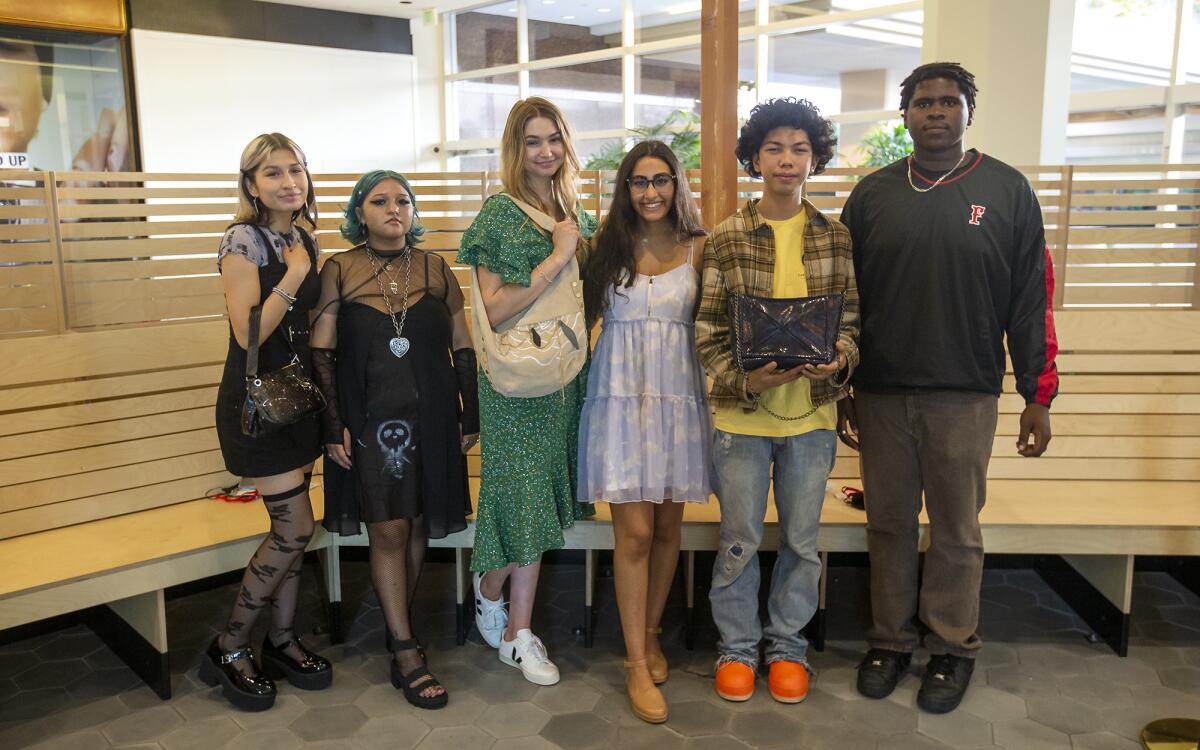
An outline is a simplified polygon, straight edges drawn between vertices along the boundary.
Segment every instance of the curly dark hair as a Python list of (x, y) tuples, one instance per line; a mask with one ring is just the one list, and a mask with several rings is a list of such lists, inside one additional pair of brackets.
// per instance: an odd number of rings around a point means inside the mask
[(782, 127), (801, 129), (807, 133), (812, 146), (814, 163), (812, 174), (820, 174), (834, 156), (837, 140), (833, 124), (821, 115), (818, 107), (808, 100), (787, 97), (770, 99), (755, 106), (751, 111), (750, 116), (740, 132), (735, 151), (735, 156), (748, 175), (754, 178), (762, 177), (752, 163), (767, 136), (772, 130)]
[(917, 67), (901, 82), (900, 112), (907, 112), (917, 85), (924, 81), (940, 78), (954, 81), (966, 99), (969, 113), (975, 109), (978, 88), (975, 82), (975, 76), (956, 62), (934, 62)]

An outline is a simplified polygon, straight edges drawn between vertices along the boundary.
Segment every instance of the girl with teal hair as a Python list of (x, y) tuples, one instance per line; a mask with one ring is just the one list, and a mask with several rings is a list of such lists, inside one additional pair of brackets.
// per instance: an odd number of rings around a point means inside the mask
[(408, 181), (398, 172), (379, 170), (361, 176), (350, 195), (340, 233), (355, 246), (328, 259), (320, 271), (321, 293), (312, 335), (314, 371), (329, 405), (321, 418), (325, 456), (325, 527), (334, 533), (357, 534), (365, 521), (369, 538), (371, 575), (387, 628), (387, 648), (392, 654), (391, 681), (414, 706), (433, 709), (446, 706), (448, 694), (429, 671), (412, 628), (409, 608), (420, 574), (428, 538), (441, 538), (466, 528), (466, 517), (471, 512), (465, 454), (478, 438), (477, 367), (465, 318), (463, 292), (444, 257), (417, 247), (424, 230), (418, 222), (415, 195)]

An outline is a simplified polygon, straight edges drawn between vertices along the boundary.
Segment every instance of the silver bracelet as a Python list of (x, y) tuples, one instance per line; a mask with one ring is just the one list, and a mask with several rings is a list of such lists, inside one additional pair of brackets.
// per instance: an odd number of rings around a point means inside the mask
[(297, 298), (294, 296), (288, 293), (279, 286), (274, 286), (271, 293), (277, 294), (285, 300), (288, 306), (288, 311), (292, 310)]

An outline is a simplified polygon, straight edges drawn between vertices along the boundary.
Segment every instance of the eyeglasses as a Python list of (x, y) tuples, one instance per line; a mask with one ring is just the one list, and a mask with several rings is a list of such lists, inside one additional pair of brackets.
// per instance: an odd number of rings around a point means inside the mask
[(644, 176), (635, 176), (628, 179), (627, 182), (633, 192), (642, 193), (646, 191), (651, 184), (658, 191), (662, 191), (675, 182), (675, 176), (667, 173), (659, 173), (652, 178), (648, 178)]

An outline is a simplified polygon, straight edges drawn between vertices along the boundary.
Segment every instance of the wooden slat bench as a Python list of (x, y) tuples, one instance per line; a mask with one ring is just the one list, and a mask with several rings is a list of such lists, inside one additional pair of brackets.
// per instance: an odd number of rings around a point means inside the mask
[[(226, 322), (221, 320), (13, 339), (0, 345), (5, 363), (0, 378), (0, 630), (93, 607), (89, 619), (113, 649), (165, 699), (170, 691), (163, 591), (168, 587), (243, 568), (270, 525), (260, 503), (234, 504), (204, 498), (208, 490), (236, 482), (224, 469), (213, 425), (213, 407), (225, 352)], [(309, 548), (325, 550), (330, 538), (318, 531)], [(316, 492), (315, 509), (319, 518), (321, 495)]]
[[(1061, 392), (1052, 409), (1053, 440), (1046, 456), (1027, 460), (1014, 454), (1022, 400), (1012, 392), (1012, 376), (1007, 377), (989, 476), (988, 502), (981, 516), (987, 552), (1062, 556), (1069, 577), (1047, 577), (1061, 593), (1089, 618), (1089, 624), (1121, 655), (1127, 649), (1134, 557), (1142, 555), (1200, 557), (1200, 311), (1062, 311), (1057, 314)], [(838, 501), (831, 493), (825, 502), (818, 545), (824, 557), (833, 552), (866, 552), (865, 514)], [(690, 505), (685, 512), (681, 543), (689, 609), (693, 605), (695, 552), (717, 550), (720, 511), (715, 499), (706, 505)], [(608, 506), (601, 502), (595, 519), (578, 523), (566, 533), (566, 548), (586, 550), (585, 640), (589, 641), (596, 552), (614, 547)], [(432, 545), (457, 549), (460, 642), (470, 624), (465, 549), (473, 545), (473, 527)], [(829, 487), (857, 483), (857, 455), (839, 444), (839, 456)], [(777, 516), (771, 504), (762, 549), (770, 552), (778, 547)], [(340, 538), (338, 546), (365, 544), (365, 536)], [(826, 602), (822, 579), (821, 612), (815, 625), (819, 639)], [(922, 517), (923, 545), (928, 543), (928, 522)]]

